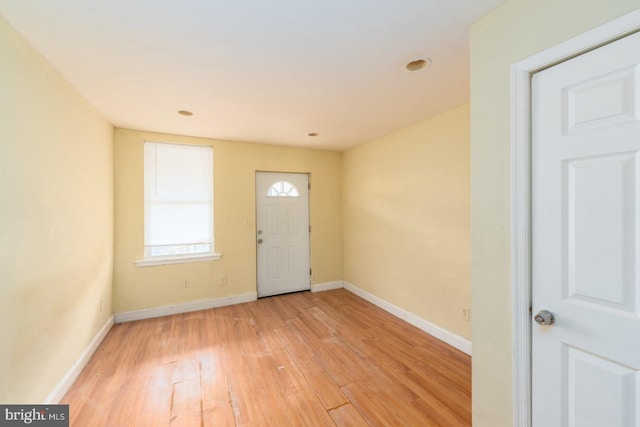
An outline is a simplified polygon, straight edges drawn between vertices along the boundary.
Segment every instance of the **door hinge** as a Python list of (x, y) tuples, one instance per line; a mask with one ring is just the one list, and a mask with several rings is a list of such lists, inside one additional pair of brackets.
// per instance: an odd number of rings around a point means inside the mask
[(311, 226), (309, 226), (309, 232), (313, 231), (312, 230)]
[(308, 190), (312, 189), (311, 188), (311, 183), (308, 183)]
[(312, 275), (312, 270), (310, 267), (309, 274)]

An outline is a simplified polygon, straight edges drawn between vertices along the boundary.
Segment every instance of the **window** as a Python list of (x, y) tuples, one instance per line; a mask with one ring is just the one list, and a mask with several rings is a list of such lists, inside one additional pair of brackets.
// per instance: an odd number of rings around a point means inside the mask
[(135, 264), (139, 266), (155, 265), (179, 262), (219, 259), (219, 255), (213, 254), (213, 147), (149, 142), (144, 142), (144, 260)]
[(267, 197), (299, 197), (299, 191), (294, 185), (289, 182), (285, 181), (280, 181), (273, 184), (269, 189), (267, 193)]

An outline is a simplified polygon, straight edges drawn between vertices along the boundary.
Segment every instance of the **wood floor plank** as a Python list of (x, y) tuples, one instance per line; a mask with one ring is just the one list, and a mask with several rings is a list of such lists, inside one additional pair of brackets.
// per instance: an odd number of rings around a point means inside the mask
[[(337, 329), (341, 331), (347, 328), (359, 331), (366, 331), (376, 326), (369, 319), (365, 318), (361, 319), (352, 315), (354, 314), (344, 305), (335, 306), (320, 298), (316, 300), (316, 308), (322, 310), (328, 317), (328, 318), (333, 320), (334, 325), (338, 325)], [(341, 328), (340, 325), (344, 325)]]
[(346, 404), (339, 407), (333, 409), (328, 412), (337, 426), (344, 427), (367, 427), (369, 424), (363, 419), (361, 415), (353, 405), (349, 404)]
[(392, 334), (384, 330), (379, 330), (377, 335), (378, 339), (370, 341), (370, 345), (375, 346), (379, 352), (385, 353), (394, 359), (402, 363), (409, 368), (419, 371), (428, 371), (430, 375), (435, 377), (446, 383), (449, 388), (454, 382), (457, 386), (459, 382), (462, 388), (470, 392), (470, 382), (467, 380), (471, 373), (469, 367), (470, 363), (470, 359), (467, 355), (464, 359), (455, 359), (454, 352), (461, 353), (442, 343), (433, 343), (438, 346), (438, 351), (433, 350), (429, 350), (422, 346), (417, 346), (412, 343), (408, 343), (403, 339), (398, 337), (403, 334)]
[[(100, 404), (100, 402), (93, 402), (94, 395), (93, 391), (100, 381), (103, 375), (104, 369), (110, 369), (110, 367), (105, 368), (109, 363), (108, 359), (105, 355), (112, 354), (117, 348), (117, 343), (120, 337), (121, 328), (115, 328), (120, 325), (115, 325), (111, 330), (100, 346), (96, 351), (88, 364), (75, 381), (74, 385), (68, 392), (65, 397), (70, 404), (70, 425), (77, 422), (81, 425), (82, 418), (80, 417), (82, 409), (86, 407), (91, 408)], [(85, 411), (85, 413), (96, 413), (98, 408)]]
[(372, 425), (424, 426), (427, 427), (430, 425), (421, 412), (411, 405), (407, 405), (405, 400), (394, 394), (391, 390), (387, 388), (385, 383), (373, 379), (360, 383), (354, 383), (343, 387), (344, 392), (349, 398), (351, 402), (367, 420)]
[(337, 385), (331, 379), (315, 359), (315, 354), (311, 352), (303, 339), (288, 327), (276, 329), (276, 331), (283, 344), (310, 386), (314, 391), (326, 409), (334, 408), (347, 402), (346, 398)]
[(278, 318), (267, 308), (271, 308), (271, 304), (258, 304), (264, 300), (260, 300), (252, 303), (245, 304), (247, 311), (251, 318), (258, 337), (266, 351), (276, 351), (282, 349), (282, 344), (275, 331), (276, 325), (280, 326), (284, 326), (284, 322), (278, 322)]
[(219, 356), (219, 354), (211, 352), (203, 352), (201, 360), (201, 382), (203, 403), (206, 409), (206, 403), (210, 400), (212, 401), (229, 400), (229, 396), (228, 385), (225, 374), (225, 369)]
[(445, 427), (454, 426), (465, 427), (469, 427), (472, 425), (469, 416), (461, 416), (443, 404), (438, 399), (432, 398), (421, 398), (411, 402), (411, 405), (424, 414), (426, 420), (428, 420), (438, 426)]
[(336, 329), (334, 328), (332, 329), (328, 323), (324, 323), (313, 314), (312, 310), (318, 307), (309, 307), (311, 308), (306, 308), (300, 311), (297, 320), (301, 321), (320, 339), (328, 338), (336, 334)]
[(170, 421), (173, 389), (173, 379), (176, 362), (153, 367), (144, 389), (144, 397), (140, 414), (137, 417), (137, 425), (141, 427), (164, 426), (168, 426)]
[(202, 420), (202, 404), (200, 382), (199, 378), (179, 382), (173, 384), (173, 394), (171, 403), (170, 426), (196, 426), (201, 424)]
[(355, 406), (369, 425), (374, 426), (384, 426), (389, 425), (400, 426), (400, 420), (391, 412), (387, 408), (387, 404), (381, 404), (375, 397), (376, 389), (365, 383), (352, 383), (341, 388), (350, 400), (351, 404)]
[(62, 401), (70, 404), (70, 426), (281, 426), (471, 426), (471, 365), (469, 357), (344, 289), (315, 293), (305, 292), (261, 299), (250, 303), (115, 325)]
[(295, 419), (300, 421), (300, 425), (307, 426), (312, 426), (334, 425), (329, 415), (299, 368), (299, 367), (287, 352), (283, 350), (273, 354), (268, 358), (264, 359), (270, 363), (264, 369), (271, 369), (275, 372), (281, 388), (281, 395), (289, 402), (288, 406), (295, 416)]
[(236, 425), (230, 403), (227, 399), (226, 401), (220, 401), (210, 405), (210, 409), (204, 410), (203, 412), (202, 427), (232, 427)]
[(291, 301), (295, 301), (291, 294), (275, 297), (269, 297), (277, 312), (280, 317), (285, 321), (298, 318), (299, 307), (296, 306), (290, 303)]
[[(340, 357), (334, 352), (338, 350), (339, 344), (332, 343), (328, 346), (326, 340), (320, 340), (315, 334), (300, 318), (288, 320), (288, 324), (290, 328), (304, 343), (309, 353), (318, 363), (332, 380), (339, 386), (346, 384), (353, 381), (358, 378), (353, 375), (358, 374), (350, 369), (354, 364), (353, 360), (349, 364), (347, 360), (340, 360)], [(340, 350), (341, 354), (344, 351)]]

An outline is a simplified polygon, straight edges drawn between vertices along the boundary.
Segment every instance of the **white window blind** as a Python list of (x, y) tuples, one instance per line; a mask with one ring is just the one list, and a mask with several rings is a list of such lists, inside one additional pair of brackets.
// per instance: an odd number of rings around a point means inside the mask
[(145, 218), (144, 235), (145, 259), (199, 256), (213, 253), (213, 147), (144, 142), (144, 168)]

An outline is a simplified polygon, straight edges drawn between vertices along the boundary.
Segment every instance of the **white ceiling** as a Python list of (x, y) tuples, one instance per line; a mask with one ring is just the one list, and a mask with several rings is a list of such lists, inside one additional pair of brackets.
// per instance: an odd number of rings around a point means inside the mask
[[(469, 95), (468, 60), (468, 25), (506, 0), (54, 0), (0, 0), (0, 12), (113, 126), (203, 137), (340, 150), (344, 150), (468, 102)], [(433, 59), (430, 68), (412, 73), (403, 68), (408, 61), (427, 57)], [(191, 118), (178, 115), (177, 110), (193, 111)]]

